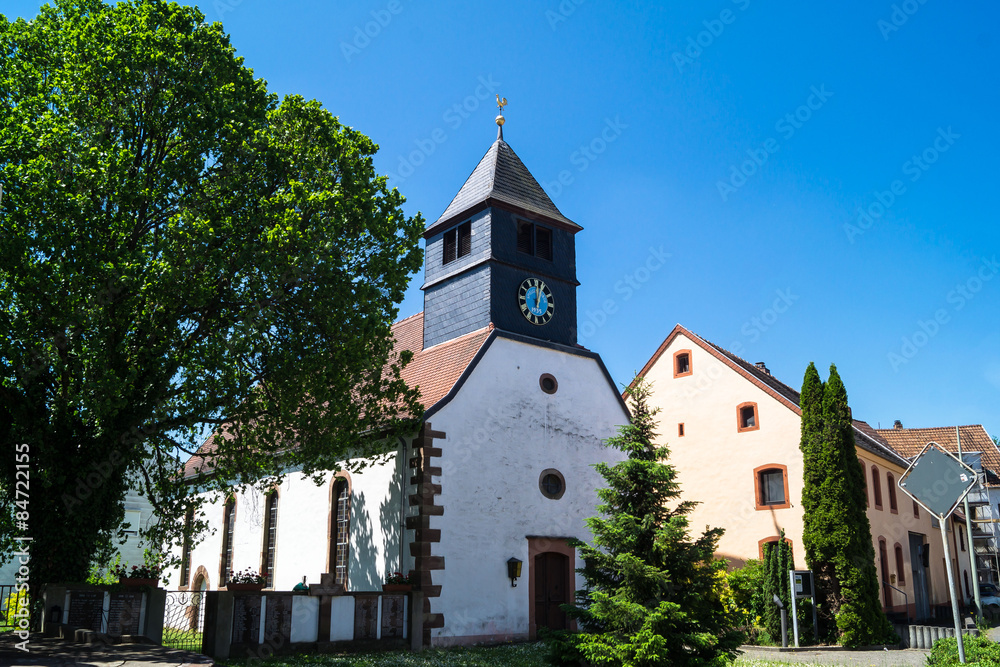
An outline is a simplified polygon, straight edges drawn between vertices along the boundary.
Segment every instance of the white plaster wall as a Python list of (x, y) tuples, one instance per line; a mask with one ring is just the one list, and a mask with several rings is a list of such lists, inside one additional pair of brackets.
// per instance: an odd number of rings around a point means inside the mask
[[(399, 466), (405, 463), (396, 451), (386, 463), (372, 465), (359, 472), (351, 473), (351, 547), (348, 568), (348, 589), (356, 591), (380, 590), (385, 574), (399, 569), (400, 535), (404, 509)], [(330, 504), (330, 485), (333, 475), (328, 473), (319, 486), (299, 473), (289, 473), (279, 488), (274, 590), (289, 590), (306, 577), (309, 583), (318, 583), (321, 573), (328, 571)], [(261, 567), (264, 538), (263, 531), (265, 504), (263, 494), (254, 489), (236, 495), (236, 527), (234, 538), (234, 570), (238, 572), (248, 568), (258, 571)], [(208, 571), (211, 590), (218, 589), (221, 557), (224, 500), (205, 505), (206, 519), (216, 532), (205, 535), (203, 541), (191, 551), (191, 584), (200, 565)], [(179, 571), (175, 569), (170, 573), (169, 588), (178, 586)]]
[[(782, 527), (792, 543), (796, 567), (805, 568), (801, 498), (803, 471), (800, 443), (802, 422), (798, 414), (682, 334), (677, 336), (645, 376), (652, 385), (651, 405), (660, 408), (658, 442), (670, 446), (670, 462), (677, 470), (683, 499), (700, 502), (690, 517), (692, 530), (703, 530), (705, 526), (725, 528), (716, 554), (730, 560), (732, 566), (740, 566), (745, 560), (759, 557), (759, 540), (777, 535)], [(897, 489), (897, 514), (890, 511), (886, 472), (891, 472), (897, 482), (905, 468), (858, 447), (858, 457), (865, 462), (868, 496), (872, 498), (871, 465), (878, 466), (883, 500), (882, 510), (870, 504), (868, 512), (877, 567), (879, 563), (879, 537), (886, 538), (890, 574), (897, 574), (896, 586), (904, 591), (913, 605), (912, 575), (907, 571), (904, 584), (899, 583), (893, 548), (897, 542), (903, 547), (905, 566), (909, 565), (908, 533), (924, 534), (930, 546), (930, 597), (932, 605), (948, 603), (948, 592), (939, 530), (931, 527), (930, 516), (924, 511), (914, 518), (911, 499)], [(772, 463), (787, 465), (790, 507), (776, 510), (756, 510), (753, 469)], [(736, 407), (745, 402), (757, 402), (759, 430), (738, 433)], [(691, 349), (692, 375), (673, 378), (673, 353)], [(968, 568), (967, 552), (959, 552), (959, 569)], [(902, 610), (903, 597), (894, 592), (893, 604)], [(678, 436), (678, 422), (685, 425), (685, 436)], [(949, 532), (949, 550), (955, 558), (952, 536)]]
[[(433, 554), (445, 557), (445, 570), (433, 572), (434, 583), (442, 585), (441, 598), (431, 598), (432, 611), (445, 615), (445, 628), (433, 630), (433, 638), (528, 635), (530, 567), (527, 536), (576, 537), (589, 541), (590, 534), (583, 521), (596, 514), (596, 490), (604, 481), (591, 466), (600, 461), (620, 461), (624, 456), (601, 445), (629, 418), (595, 360), (550, 349), (497, 338), (454, 400), (429, 420), (435, 430), (446, 432), (447, 437), (433, 444), (442, 448), (442, 491), (436, 502), (445, 508), (443, 516), (431, 518), (431, 527), (442, 529), (441, 542), (433, 547)], [(556, 468), (566, 477), (566, 493), (558, 500), (547, 499), (538, 489), (539, 474), (547, 468)], [(512, 556), (524, 560), (522, 577), (513, 589), (507, 576), (506, 561)], [(550, 372), (558, 381), (558, 391), (551, 396), (539, 388), (539, 375)]]
[[(658, 442), (670, 446), (670, 462), (677, 470), (683, 499), (700, 502), (691, 515), (691, 531), (702, 531), (708, 526), (726, 528), (718, 546), (718, 554), (738, 565), (747, 558), (758, 558), (758, 540), (778, 535), (781, 528), (792, 542), (796, 567), (805, 567), (802, 545), (801, 491), (803, 471), (799, 445), (801, 419), (793, 411), (683, 335), (678, 335), (645, 376), (652, 386), (651, 404), (659, 408)], [(771, 462), (788, 466), (790, 508), (756, 511), (753, 469)], [(737, 432), (737, 406), (745, 402), (757, 402), (759, 430)], [(673, 378), (673, 353), (684, 349), (691, 349), (691, 375)], [(684, 423), (685, 436), (678, 437), (678, 423)]]

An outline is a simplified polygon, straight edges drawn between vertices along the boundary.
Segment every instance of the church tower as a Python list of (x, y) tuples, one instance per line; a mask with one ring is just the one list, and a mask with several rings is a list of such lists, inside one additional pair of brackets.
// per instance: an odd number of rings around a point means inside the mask
[(583, 228), (563, 216), (503, 137), (502, 100), (498, 118), (498, 136), (442, 215), (425, 230), (424, 349), (493, 324), (497, 329), (565, 345), (577, 344), (575, 234)]

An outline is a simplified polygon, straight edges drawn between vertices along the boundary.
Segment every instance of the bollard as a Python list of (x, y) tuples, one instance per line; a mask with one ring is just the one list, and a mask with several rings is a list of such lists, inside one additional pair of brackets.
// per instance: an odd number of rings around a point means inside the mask
[(781, 609), (781, 621), (782, 643), (783, 648), (788, 648), (787, 623), (787, 611), (783, 606)]
[(916, 626), (910, 625), (908, 628), (908, 648), (922, 648), (919, 643)]

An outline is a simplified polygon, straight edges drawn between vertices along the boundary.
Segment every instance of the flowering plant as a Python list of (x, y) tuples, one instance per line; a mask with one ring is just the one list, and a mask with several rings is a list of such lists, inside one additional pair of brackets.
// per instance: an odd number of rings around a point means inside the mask
[(239, 584), (266, 584), (266, 577), (258, 572), (248, 568), (241, 572), (232, 572), (228, 583)]
[(400, 572), (396, 572), (386, 577), (386, 585), (407, 585), (412, 584), (409, 573), (408, 575), (404, 575)]

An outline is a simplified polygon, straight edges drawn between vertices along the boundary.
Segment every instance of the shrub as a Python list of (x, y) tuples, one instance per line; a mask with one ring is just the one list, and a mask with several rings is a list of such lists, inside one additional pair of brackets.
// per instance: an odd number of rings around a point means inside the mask
[[(968, 665), (979, 665), (979, 667), (1000, 667), (1000, 644), (992, 641), (984, 635), (970, 636), (966, 635), (964, 643), (966, 661)], [(928, 667), (948, 667), (960, 665), (957, 642), (953, 636), (935, 641), (927, 662)]]

